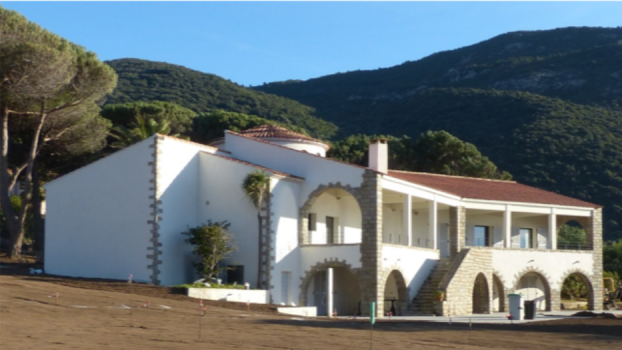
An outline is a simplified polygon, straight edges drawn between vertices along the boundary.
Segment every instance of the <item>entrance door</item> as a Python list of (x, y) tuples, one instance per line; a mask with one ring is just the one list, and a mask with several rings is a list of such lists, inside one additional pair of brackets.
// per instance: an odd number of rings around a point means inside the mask
[(335, 244), (334, 225), (335, 221), (334, 217), (331, 217), (327, 216), (326, 219), (326, 225), (327, 243), (330, 244)]
[(320, 271), (314, 276), (313, 283), (313, 299), (314, 303), (312, 306), (317, 306), (317, 316), (326, 316), (326, 288), (327, 290), (326, 282), (327, 276), (326, 271)]

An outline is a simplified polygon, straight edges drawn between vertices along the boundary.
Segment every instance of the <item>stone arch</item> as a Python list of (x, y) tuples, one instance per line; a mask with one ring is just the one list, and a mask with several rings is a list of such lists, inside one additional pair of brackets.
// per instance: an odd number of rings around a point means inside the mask
[[(385, 303), (383, 312), (391, 311), (393, 315), (402, 315), (404, 310), (409, 302), (409, 289), (406, 284), (403, 272), (397, 267), (386, 269), (380, 279), (380, 281), (385, 281), (382, 285), (382, 293), (379, 295), (383, 295)], [(396, 300), (393, 302), (388, 300)]]
[(505, 284), (497, 271), (493, 271), (493, 306), (491, 309), (492, 311), (505, 312), (508, 308), (506, 305), (507, 301), (506, 300), (506, 291)]
[(559, 288), (560, 300), (561, 298), (562, 286), (567, 278), (573, 275), (577, 275), (585, 285), (587, 290), (587, 305), (589, 310), (595, 310), (594, 306), (596, 305), (595, 295), (593, 285), (594, 287), (593, 279), (592, 275), (589, 274), (583, 270), (578, 268), (574, 268), (567, 271), (563, 274), (561, 279), (558, 284)]
[(558, 305), (560, 300), (556, 297), (557, 293), (554, 293), (550, 286), (550, 282), (551, 278), (543, 271), (537, 267), (529, 266), (519, 272), (515, 275), (515, 279), (513, 285), (513, 289), (515, 293), (522, 289), (521, 285), (521, 281), (530, 274), (535, 276), (542, 285), (544, 295), (540, 297), (528, 295), (524, 296), (524, 300), (528, 300), (545, 301), (545, 311), (551, 311), (557, 308), (553, 305), (554, 301)]
[[(320, 262), (310, 268), (301, 279), (299, 301), (301, 306), (306, 306), (311, 302), (308, 298), (309, 292), (309, 288), (317, 275), (327, 270), (327, 268), (335, 268), (345, 271), (356, 281), (353, 289), (358, 290), (357, 300), (350, 300), (354, 303), (358, 303), (363, 299), (362, 291), (364, 290), (361, 281), (361, 269), (353, 268), (344, 260), (339, 260), (335, 258), (333, 259), (326, 259), (322, 262)], [(349, 312), (353, 311), (355, 310), (346, 310)], [(321, 310), (317, 309), (319, 313)]]
[(476, 277), (473, 283), (472, 302), (472, 314), (480, 313), (490, 313), (490, 299), (488, 283), (486, 277), (483, 273), (479, 273)]
[(299, 231), (299, 240), (300, 244), (310, 244), (308, 226), (308, 216), (313, 205), (320, 196), (331, 189), (339, 189), (347, 192), (353, 196), (362, 212), (361, 190), (360, 186), (355, 188), (348, 185), (343, 185), (339, 182), (335, 183), (330, 183), (327, 185), (319, 185), (318, 188), (310, 193), (308, 198), (301, 208), (300, 210)]

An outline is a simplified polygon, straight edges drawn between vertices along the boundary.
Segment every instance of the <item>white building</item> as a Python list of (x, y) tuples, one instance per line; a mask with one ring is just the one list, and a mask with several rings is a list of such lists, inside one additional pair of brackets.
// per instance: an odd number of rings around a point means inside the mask
[[(379, 314), (392, 310), (396, 314), (432, 312), (434, 292), (445, 291), (446, 299), (438, 312), (457, 314), (508, 310), (506, 294), (517, 292), (536, 302), (539, 309), (554, 310), (560, 309), (560, 290), (565, 277), (577, 273), (589, 286), (589, 309), (602, 309), (602, 249), (601, 210), (600, 206), (512, 182), (387, 170), (387, 145), (380, 139), (370, 146), (370, 169), (326, 158), (327, 144), (274, 126), (263, 126), (240, 133), (228, 131), (210, 147), (158, 134), (47, 184), (46, 251), (46, 272), (57, 275), (126, 279), (131, 272), (135, 280), (168, 286), (194, 281), (191, 249), (180, 232), (208, 221), (229, 221), (239, 247), (227, 264), (236, 265), (244, 280), (256, 287), (258, 266), (262, 266), (273, 304), (318, 306), (318, 314), (335, 309), (340, 316), (368, 312), (368, 303), (375, 300)], [(257, 210), (246, 200), (241, 185), (246, 174), (260, 168), (271, 175), (270, 196), (262, 213), (269, 244), (259, 258)], [(570, 220), (579, 221), (586, 231), (589, 240), (583, 250), (559, 250), (555, 241), (560, 226)]]

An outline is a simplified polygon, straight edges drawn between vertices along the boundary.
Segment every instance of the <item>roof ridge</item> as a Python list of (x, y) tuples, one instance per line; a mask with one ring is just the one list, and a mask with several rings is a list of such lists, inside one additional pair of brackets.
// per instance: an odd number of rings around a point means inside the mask
[(186, 143), (192, 144), (197, 146), (202, 147), (208, 148), (214, 150), (220, 150), (216, 147), (192, 141), (177, 137), (157, 133), (153, 135), (156, 135), (157, 137), (169, 139)]
[(507, 183), (519, 183), (514, 180), (491, 179), (487, 178), (482, 178), (465, 176), (453, 175), (439, 174), (435, 173), (419, 172), (401, 170), (397, 170), (389, 169), (389, 172), (399, 172), (409, 174), (418, 174), (434, 176), (443, 177), (455, 178), (468, 179), (486, 181), (500, 182)]
[(363, 169), (378, 173), (380, 172), (370, 168), (347, 162), (328, 157), (323, 157), (316, 154), (311, 153), (304, 151), (291, 148), (256, 137), (239, 133), (231, 130), (226, 130), (225, 133), (229, 133), (241, 137), (268, 144), (277, 147), (300, 153), (309, 155), (318, 158), (327, 160), (345, 165)]

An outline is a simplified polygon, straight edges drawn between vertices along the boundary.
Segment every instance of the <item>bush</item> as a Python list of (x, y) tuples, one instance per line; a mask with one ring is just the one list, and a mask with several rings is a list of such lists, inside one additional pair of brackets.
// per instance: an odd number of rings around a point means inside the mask
[(185, 241), (194, 246), (193, 250), (196, 260), (193, 265), (198, 273), (202, 275), (206, 280), (210, 280), (213, 276), (217, 276), (224, 269), (218, 266), (219, 262), (229, 256), (236, 248), (233, 236), (229, 233), (228, 229), (230, 225), (227, 221), (219, 222), (213, 222), (209, 220), (206, 225), (191, 228), (181, 233), (189, 237)]

